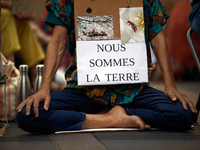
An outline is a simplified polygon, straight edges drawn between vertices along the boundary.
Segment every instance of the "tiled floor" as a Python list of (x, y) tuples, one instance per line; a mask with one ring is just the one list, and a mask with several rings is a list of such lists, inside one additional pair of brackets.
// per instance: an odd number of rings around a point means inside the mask
[[(194, 129), (182, 132), (171, 132), (155, 130), (156, 131), (134, 131), (112, 132), (104, 132), (84, 133), (62, 134), (42, 135), (34, 134), (30, 134), (19, 129), (14, 121), (10, 123), (10, 128), (7, 129), (3, 137), (0, 138), (0, 150), (20, 150), (24, 149), (33, 150), (152, 150), (200, 150), (200, 117), (199, 117)], [(195, 104), (197, 99), (200, 91), (200, 82), (182, 82), (177, 84), (179, 90), (186, 94)], [(163, 90), (163, 83), (152, 83), (151, 85), (159, 89)]]

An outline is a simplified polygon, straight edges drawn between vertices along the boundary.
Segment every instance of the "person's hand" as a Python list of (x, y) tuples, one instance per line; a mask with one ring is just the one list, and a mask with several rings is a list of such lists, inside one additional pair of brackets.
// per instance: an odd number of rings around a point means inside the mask
[(40, 102), (44, 102), (44, 110), (48, 111), (49, 106), (50, 102), (50, 96), (49, 92), (45, 91), (47, 90), (41, 89), (37, 92), (37, 93), (29, 97), (25, 100), (22, 102), (21, 103), (17, 108), (16, 110), (20, 113), (22, 111), (23, 107), (27, 106), (26, 107), (26, 114), (27, 116), (31, 114), (30, 113), (31, 106), (33, 106), (33, 110), (34, 110), (35, 117), (38, 117), (39, 116), (39, 112), (38, 110), (39, 104)]
[(197, 113), (196, 107), (194, 105), (185, 94), (182, 93), (177, 90), (176, 86), (171, 86), (173, 87), (165, 87), (165, 95), (171, 98), (172, 101), (176, 101), (179, 100), (181, 102), (184, 109), (187, 110), (187, 105), (188, 105), (193, 113)]
[(28, 16), (26, 15), (24, 10), (23, 10), (19, 12), (20, 13), (16, 15), (17, 18), (22, 19), (33, 20), (35, 17), (35, 11), (31, 11), (30, 15)]

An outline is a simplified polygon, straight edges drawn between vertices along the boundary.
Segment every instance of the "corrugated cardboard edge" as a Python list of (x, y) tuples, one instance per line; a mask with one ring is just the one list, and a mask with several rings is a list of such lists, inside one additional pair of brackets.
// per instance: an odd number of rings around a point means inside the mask
[[(127, 131), (140, 131), (140, 129), (138, 128), (101, 128), (97, 129), (87, 129), (79, 130), (65, 131), (59, 131), (54, 133), (57, 134), (63, 134), (78, 133), (86, 133), (101, 132), (112, 132)], [(160, 130), (157, 128), (151, 128), (151, 130)]]

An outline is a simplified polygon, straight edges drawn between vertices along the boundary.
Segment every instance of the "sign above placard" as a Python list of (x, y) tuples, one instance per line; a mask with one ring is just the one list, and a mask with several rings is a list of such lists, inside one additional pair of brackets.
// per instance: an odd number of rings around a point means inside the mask
[[(75, 28), (77, 29), (77, 17), (82, 16), (112, 16), (113, 18), (114, 37), (115, 40), (120, 40), (120, 24), (119, 9), (121, 8), (134, 7), (143, 7), (143, 0), (74, 0), (74, 5), (75, 23)], [(75, 30), (76, 36), (76, 40), (78, 40), (78, 31), (79, 30)], [(92, 13), (87, 13), (90, 12)]]

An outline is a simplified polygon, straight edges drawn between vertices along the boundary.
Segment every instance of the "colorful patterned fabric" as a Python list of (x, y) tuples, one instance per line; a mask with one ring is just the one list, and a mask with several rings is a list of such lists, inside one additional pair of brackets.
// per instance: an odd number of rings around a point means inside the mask
[[(62, 22), (64, 22), (69, 31), (69, 35), (70, 39), (68, 43), (68, 47), (72, 56), (71, 64), (66, 71), (65, 76), (68, 84), (67, 84), (66, 88), (75, 88), (76, 90), (80, 90), (80, 92), (84, 92), (90, 98), (97, 102), (106, 104), (110, 103), (112, 105), (118, 105), (132, 102), (135, 96), (139, 94), (143, 87), (147, 85), (147, 83), (137, 84), (110, 85), (108, 86), (77, 86), (77, 69), (76, 65), (75, 44), (75, 37), (74, 14), (74, 9), (73, 11), (74, 0), (50, 0), (47, 5), (47, 9), (53, 11), (56, 17), (60, 18)], [(168, 16), (159, 0), (143, 0), (144, 13), (145, 25), (145, 40), (147, 48), (148, 66), (150, 69), (151, 65), (150, 45), (149, 43), (162, 29), (166, 22)]]

